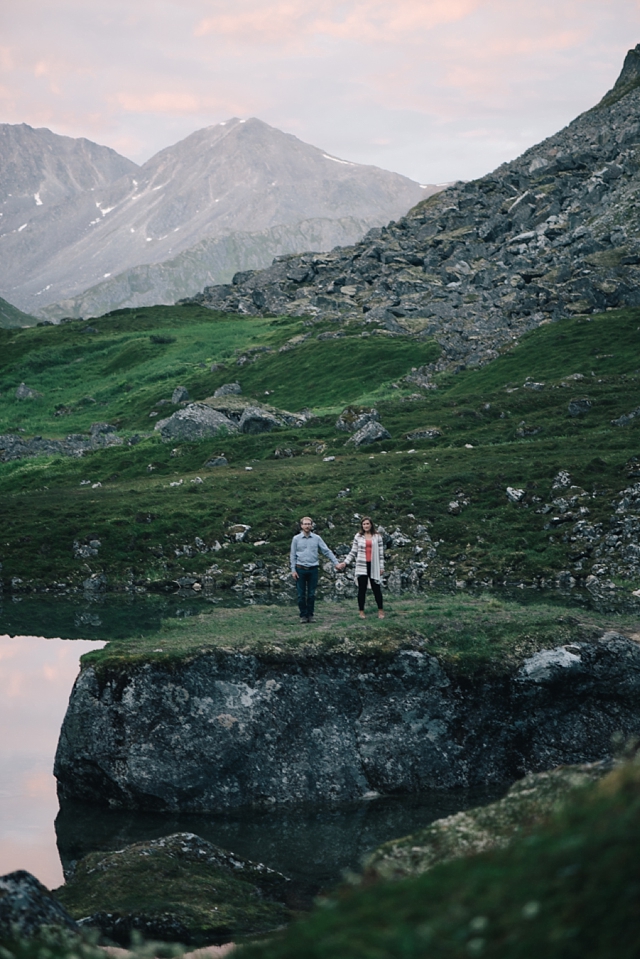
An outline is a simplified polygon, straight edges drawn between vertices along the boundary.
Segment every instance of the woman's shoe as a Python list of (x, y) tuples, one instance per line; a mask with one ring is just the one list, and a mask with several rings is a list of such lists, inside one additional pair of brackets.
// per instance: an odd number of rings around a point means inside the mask
[(384, 619), (385, 617), (384, 611), (381, 609), (379, 609), (378, 612), (378, 618), (380, 619)]
[(359, 616), (361, 619), (365, 619), (366, 618), (365, 613), (364, 611), (359, 611)]

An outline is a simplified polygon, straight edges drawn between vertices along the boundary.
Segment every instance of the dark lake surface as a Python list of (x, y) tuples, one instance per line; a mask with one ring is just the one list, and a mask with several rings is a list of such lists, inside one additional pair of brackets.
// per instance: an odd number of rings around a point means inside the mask
[(98, 598), (33, 596), (3, 597), (0, 604), (0, 875), (20, 868), (29, 870), (51, 889), (63, 883), (63, 868), (90, 851), (116, 849), (129, 843), (182, 831), (191, 831), (220, 846), (279, 870), (292, 878), (301, 894), (301, 903), (340, 878), (344, 870), (357, 869), (363, 856), (385, 840), (408, 834), (438, 818), (499, 798), (507, 788), (441, 791), (401, 798), (383, 798), (349, 805), (208, 815), (125, 812), (74, 802), (59, 806), (52, 769), (58, 734), (82, 653), (107, 640), (156, 631), (166, 618), (194, 615), (204, 610), (207, 598), (188, 596), (126, 596), (109, 594)]

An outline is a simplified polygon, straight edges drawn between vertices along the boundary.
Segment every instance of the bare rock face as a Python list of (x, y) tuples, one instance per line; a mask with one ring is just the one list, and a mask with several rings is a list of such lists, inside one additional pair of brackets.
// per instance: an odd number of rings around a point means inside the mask
[(205, 404), (199, 403), (192, 403), (176, 412), (170, 417), (158, 421), (155, 425), (155, 430), (159, 431), (164, 442), (168, 442), (176, 440), (197, 440), (215, 436), (221, 433), (238, 433), (238, 427), (234, 422), (222, 413)]
[(599, 640), (537, 653), (514, 671), (468, 678), (417, 647), (386, 655), (361, 652), (287, 654), (234, 652), (218, 649), (167, 667), (158, 662), (120, 666), (99, 673), (92, 667), (83, 669), (74, 687), (58, 744), (55, 767), (60, 795), (124, 808), (207, 811), (247, 806), (353, 801), (373, 792), (391, 795), (512, 780), (527, 773), (570, 763), (594, 762), (610, 755), (612, 733), (635, 734), (640, 730), (640, 645), (620, 635), (608, 632)]
[(48, 930), (65, 930), (71, 933), (79, 933), (79, 927), (66, 910), (36, 878), (27, 871), (21, 870), (0, 877), (0, 941), (7, 942), (14, 938), (29, 939), (40, 936)]

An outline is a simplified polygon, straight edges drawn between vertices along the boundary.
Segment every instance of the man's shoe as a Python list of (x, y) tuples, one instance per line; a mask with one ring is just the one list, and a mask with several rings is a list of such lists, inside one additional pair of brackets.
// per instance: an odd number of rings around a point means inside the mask
[(300, 623), (307, 623), (309, 622), (309, 618), (305, 616), (301, 616), (300, 619)]
[(314, 622), (314, 616), (312, 615), (308, 617), (307, 618), (307, 622), (310, 623)]

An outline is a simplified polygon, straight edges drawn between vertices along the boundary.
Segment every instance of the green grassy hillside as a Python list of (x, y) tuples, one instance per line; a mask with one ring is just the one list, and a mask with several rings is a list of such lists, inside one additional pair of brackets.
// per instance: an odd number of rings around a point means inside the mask
[[(423, 583), (554, 583), (557, 572), (567, 570), (580, 582), (612, 553), (606, 578), (627, 596), (640, 585), (640, 572), (605, 541), (622, 490), (636, 482), (640, 416), (619, 427), (610, 422), (640, 406), (640, 310), (624, 310), (542, 326), (486, 367), (437, 376), (438, 389), (419, 393), (401, 377), (439, 355), (434, 342), (376, 333), (362, 337), (362, 326), (342, 326), (343, 338), (317, 339), (326, 327), (305, 325), (303, 319), (235, 317), (187, 306), (122, 311), (87, 323), (0, 332), (0, 431), (57, 437), (87, 430), (93, 421), (109, 421), (125, 439), (137, 433), (140, 443), (89, 452), (82, 457), (26, 459), (0, 464), (0, 556), (2, 575), (40, 583), (79, 583), (91, 573), (104, 571), (111, 582), (161, 580), (202, 573), (216, 560), (216, 585), (237, 584), (247, 563), (260, 562), (272, 570), (286, 564), (289, 540), (299, 515), (311, 511), (331, 546), (350, 542), (359, 514), (370, 513), (390, 531), (397, 525), (412, 541), (389, 552), (389, 568), (410, 569), (418, 562)], [(153, 424), (176, 409), (168, 402), (176, 385), (186, 385), (193, 400), (204, 399), (223, 383), (238, 379), (246, 397), (287, 409), (311, 408), (317, 416), (302, 427), (188, 443), (163, 444)], [(392, 439), (355, 451), (334, 422), (345, 404), (375, 404)], [(99, 555), (90, 559), (74, 557), (73, 542), (100, 539)], [(581, 518), (600, 529), (595, 545), (576, 536), (574, 525)], [(182, 549), (196, 539), (229, 545), (215, 554)], [(250, 524), (248, 542), (237, 543), (227, 537), (230, 524)], [(17, 400), (14, 392), (20, 381), (43, 396)], [(551, 489), (559, 471), (567, 471), (574, 489)], [(204, 464), (217, 453), (225, 453), (230, 466), (212, 470)], [(426, 427), (441, 431), (435, 439), (413, 439), (410, 434)], [(584, 415), (570, 415), (570, 402), (587, 398)], [(419, 524), (427, 529), (436, 552), (414, 532)], [(507, 486), (525, 491), (519, 503), (508, 500)], [(562, 495), (573, 500), (566, 508), (553, 504)], [(277, 448), (293, 454), (276, 459)]]
[(6, 328), (27, 327), (36, 325), (38, 321), (36, 317), (24, 313), (0, 296), (0, 328)]

